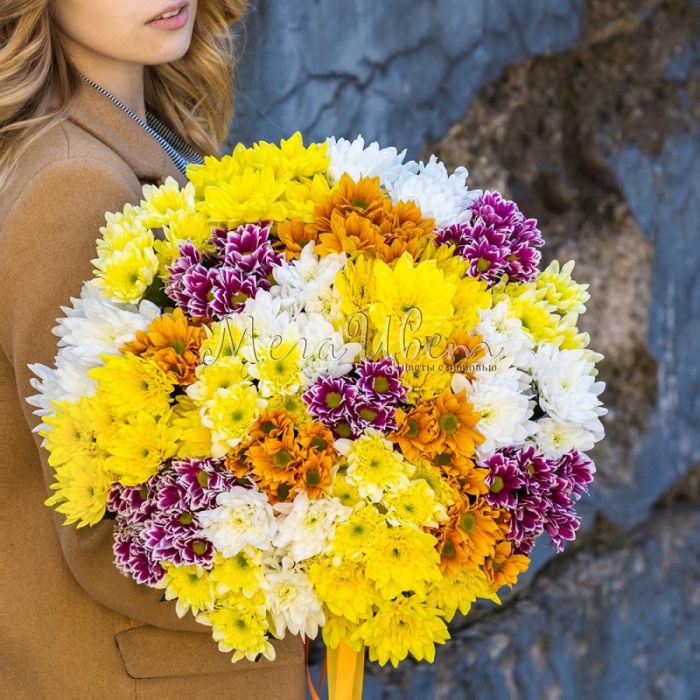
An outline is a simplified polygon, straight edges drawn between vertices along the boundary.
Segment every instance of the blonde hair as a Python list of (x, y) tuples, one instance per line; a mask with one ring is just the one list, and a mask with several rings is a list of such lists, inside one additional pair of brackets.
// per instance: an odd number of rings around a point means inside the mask
[[(78, 72), (63, 51), (51, 13), (50, 0), (1, 0), (0, 6), (0, 192), (6, 186), (24, 151), (45, 132), (70, 116), (81, 80)], [(235, 48), (230, 26), (243, 21), (248, 0), (199, 0), (190, 48), (183, 58), (168, 64), (145, 67), (145, 100), (192, 146), (204, 154), (217, 152), (226, 137), (234, 106), (233, 84)], [(49, 101), (54, 92), (59, 100), (52, 106)]]

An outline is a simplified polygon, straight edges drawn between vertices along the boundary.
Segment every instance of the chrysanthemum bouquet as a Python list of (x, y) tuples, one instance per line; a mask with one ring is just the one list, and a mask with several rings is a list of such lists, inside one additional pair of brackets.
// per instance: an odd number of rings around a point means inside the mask
[(539, 268), (543, 240), (535, 222), (499, 193), (469, 190), (464, 167), (449, 175), (441, 161), (404, 162), (406, 152), (332, 138), (306, 147), (298, 133), (280, 145), (263, 143), (188, 167), (188, 186), (144, 187), (142, 203), (108, 215), (97, 244), (94, 275), (58, 322), (56, 368), (33, 365), (39, 428), (56, 474), (48, 502), (79, 528), (113, 516), (115, 566), (141, 584), (162, 589), (181, 617), (191, 611), (232, 659), (275, 657), (271, 639), (291, 634), (314, 638), (321, 627), (326, 645), (395, 665), (408, 655), (431, 662), (457, 610), (466, 615), (477, 598), (498, 601), (497, 591), (526, 570), (535, 540), (545, 532), (557, 550), (574, 537), (580, 523), (573, 508), (593, 478), (594, 466), (584, 453), (603, 437), (595, 354), (576, 325), (589, 293), (571, 278), (573, 263)]

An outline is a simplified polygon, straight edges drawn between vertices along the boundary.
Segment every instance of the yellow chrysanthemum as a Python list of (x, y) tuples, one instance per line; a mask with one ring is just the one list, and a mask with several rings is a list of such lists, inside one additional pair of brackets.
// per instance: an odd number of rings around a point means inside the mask
[(416, 264), (410, 255), (404, 253), (392, 267), (380, 260), (376, 261), (373, 270), (374, 281), (373, 300), (369, 307), (369, 317), (372, 327), (379, 334), (374, 344), (381, 343), (384, 354), (405, 353), (412, 339), (421, 339), (438, 334), (446, 338), (453, 330), (454, 316), (454, 298), (458, 287), (456, 278), (445, 275), (432, 259)]
[(296, 425), (301, 426), (309, 423), (313, 420), (308, 411), (306, 404), (299, 393), (284, 395), (279, 394), (271, 396), (266, 407), (268, 411), (275, 411), (282, 410), (291, 415)]
[(302, 370), (302, 352), (299, 342), (289, 338), (278, 343), (266, 343), (262, 346), (257, 348), (256, 361), (248, 363), (248, 370), (253, 378), (258, 380), (259, 390), (262, 396), (288, 395), (297, 393), (300, 389), (303, 381)]
[(279, 146), (275, 143), (261, 141), (253, 146), (249, 155), (250, 163), (255, 167), (271, 167), (278, 176), (291, 179), (306, 178), (312, 178), (317, 174), (327, 172), (330, 164), (330, 159), (327, 153), (329, 145), (325, 142), (315, 143), (304, 146), (303, 139), (301, 132), (297, 131), (288, 139), (282, 139)]
[(144, 214), (138, 209), (132, 207), (133, 212), (129, 211), (127, 215), (121, 213), (115, 214), (107, 214), (107, 224), (100, 228), (101, 238), (97, 239), (96, 244), (98, 259), (103, 260), (114, 254), (115, 252), (124, 250), (128, 245), (146, 246), (153, 245), (153, 234), (145, 224)]
[(198, 203), (198, 209), (207, 215), (210, 222), (226, 226), (231, 229), (247, 222), (260, 220), (283, 221), (288, 218), (288, 207), (282, 199), (289, 179), (285, 176), (278, 177), (270, 166), (259, 170), (246, 169), (243, 173), (217, 185), (209, 185), (205, 188), (203, 201)]
[(536, 278), (534, 285), (538, 295), (542, 298), (556, 310), (563, 315), (571, 313), (580, 314), (584, 313), (586, 309), (585, 304), (590, 299), (590, 295), (587, 291), (589, 284), (580, 284), (574, 281), (571, 276), (575, 264), (572, 259), (560, 267), (559, 261), (554, 261)]
[(173, 412), (172, 425), (178, 432), (178, 442), (176, 456), (180, 458), (204, 458), (210, 456), (212, 448), (210, 431), (202, 424), (199, 406), (190, 398), (186, 395), (179, 395)]
[(333, 481), (331, 492), (331, 496), (338, 499), (344, 506), (354, 508), (362, 499), (356, 485), (349, 483), (345, 473), (338, 472)]
[(197, 198), (201, 199), (206, 187), (212, 185), (218, 185), (224, 182), (228, 182), (242, 173), (245, 168), (251, 165), (251, 150), (242, 143), (238, 143), (231, 154), (227, 154), (220, 158), (211, 155), (205, 156), (203, 164), (191, 164), (187, 166), (186, 173), (188, 180), (194, 185)]
[(205, 328), (207, 337), (202, 343), (200, 350), (201, 361), (205, 365), (212, 365), (219, 361), (242, 356), (242, 351), (251, 341), (251, 324), (241, 318), (234, 316), (213, 323)]
[(105, 513), (108, 495), (113, 478), (105, 466), (103, 460), (91, 458), (83, 454), (76, 454), (74, 458), (58, 466), (55, 471), (55, 481), (49, 487), (55, 492), (43, 502), (48, 506), (54, 506), (57, 511), (65, 516), (64, 525), (76, 524), (78, 528), (95, 525), (102, 519)]
[(423, 594), (427, 583), (441, 580), (440, 563), (440, 556), (435, 548), (437, 541), (435, 537), (414, 527), (401, 525), (399, 526), (380, 529), (374, 538), (372, 547), (367, 554), (366, 563), (366, 574), (375, 584), (384, 597), (390, 599), (406, 591), (413, 591)]
[(393, 450), (393, 446), (382, 434), (375, 430), (368, 429), (357, 440), (353, 441), (346, 456), (348, 465), (346, 476), (348, 483), (357, 487), (361, 496), (375, 502), (380, 500), (384, 491), (390, 488), (400, 486), (406, 483), (414, 470), (414, 466), (405, 460), (400, 453)]
[(226, 598), (222, 607), (198, 614), (196, 618), (198, 622), (212, 627), (212, 636), (217, 643), (219, 650), (225, 653), (233, 652), (232, 661), (237, 661), (245, 658), (254, 662), (261, 654), (271, 661), (275, 659), (275, 650), (267, 636), (268, 628), (265, 600), (262, 593), (252, 599), (240, 595), (230, 595)]
[(238, 552), (235, 556), (226, 558), (219, 554), (215, 556), (211, 573), (211, 578), (216, 587), (216, 591), (219, 596), (229, 593), (239, 593), (250, 598), (261, 589), (264, 578), (262, 563), (262, 554), (258, 549), (247, 548)]
[(162, 226), (163, 238), (154, 241), (154, 250), (159, 262), (159, 274), (163, 280), (167, 281), (167, 269), (179, 256), (179, 246), (189, 239), (200, 250), (213, 253), (214, 245), (210, 240), (211, 234), (211, 228), (205, 216), (199, 212), (186, 210), (184, 211), (170, 213), (167, 218), (167, 223)]
[(200, 404), (210, 401), (219, 389), (231, 389), (242, 382), (249, 381), (250, 377), (242, 360), (238, 357), (228, 357), (230, 358), (217, 360), (211, 365), (199, 365), (195, 371), (197, 379), (187, 390), (188, 395)]
[(179, 430), (172, 425), (170, 412), (158, 418), (143, 411), (127, 416), (125, 421), (118, 425), (112, 437), (103, 441), (102, 445), (109, 455), (105, 460), (105, 466), (114, 473), (116, 480), (127, 486), (135, 486), (145, 482), (158, 471), (160, 465), (176, 453)]
[(97, 435), (104, 435), (111, 430), (111, 412), (104, 402), (95, 397), (82, 397), (76, 401), (55, 401), (53, 405), (55, 409), (54, 414), (45, 417), (44, 422), (50, 429), (40, 431), (40, 435), (46, 439), (46, 448), (50, 454), (47, 462), (55, 467), (79, 456), (91, 459), (103, 459), (106, 455), (96, 441)]
[(453, 302), (455, 306), (455, 327), (464, 332), (470, 331), (479, 323), (479, 309), (487, 309), (491, 306), (492, 298), (487, 288), (487, 284), (482, 280), (467, 276), (459, 280), (456, 293)]
[(250, 383), (241, 383), (229, 389), (218, 389), (215, 394), (205, 405), (205, 409), (202, 419), (203, 424), (212, 431), (212, 451), (214, 457), (223, 457), (229, 449), (234, 447), (246, 438), (252, 425), (259, 416), (266, 403), (259, 395), (257, 389)]
[(457, 572), (449, 571), (444, 572), (442, 579), (429, 587), (427, 595), (427, 601), (430, 605), (440, 609), (443, 616), (448, 623), (452, 620), (458, 609), (462, 615), (467, 615), (477, 598), (487, 599), (500, 604), (500, 599), (491, 591), (489, 582), (483, 571), (479, 568), (463, 568)]
[(146, 185), (142, 188), (143, 198), (140, 205), (145, 215), (149, 227), (158, 227), (168, 222), (172, 213), (185, 210), (193, 210), (195, 206), (195, 189), (193, 184), (189, 183), (181, 188), (174, 178), (168, 177), (163, 185), (159, 186), (153, 185)]
[(459, 497), (458, 493), (443, 476), (443, 470), (438, 467), (433, 465), (426, 460), (422, 459), (417, 461), (416, 468), (413, 478), (415, 480), (421, 479), (426, 481), (435, 495), (435, 499), (443, 506), (447, 508), (455, 504)]
[(382, 499), (382, 504), (388, 508), (387, 518), (391, 524), (411, 524), (421, 527), (437, 527), (439, 521), (447, 520), (447, 511), (437, 500), (434, 492), (425, 480), (419, 479), (411, 481), (397, 489), (388, 491)]
[(153, 248), (154, 239), (149, 231), (139, 239), (128, 243), (123, 249), (114, 251), (92, 261), (96, 269), (95, 273), (96, 283), (106, 296), (115, 301), (126, 303), (134, 303), (140, 301), (158, 272), (159, 263)]
[(359, 638), (352, 637), (357, 626), (349, 622), (346, 618), (334, 615), (325, 610), (325, 622), (321, 630), (324, 643), (328, 649), (336, 649), (343, 640), (357, 653), (363, 648), (363, 641)]
[(335, 535), (331, 545), (332, 551), (343, 559), (355, 561), (364, 559), (373, 548), (375, 539), (387, 527), (385, 519), (381, 517), (375, 507), (371, 505), (366, 505), (353, 512), (347, 521), (336, 526)]
[(326, 175), (317, 174), (310, 178), (300, 181), (290, 181), (285, 190), (285, 200), (287, 204), (289, 219), (309, 223), (314, 222), (315, 207), (318, 202), (329, 196), (331, 188)]
[(334, 615), (343, 617), (352, 623), (356, 623), (371, 616), (372, 612), (372, 606), (376, 596), (373, 586), (365, 575), (363, 565), (345, 560), (334, 566), (332, 559), (324, 558), (310, 565), (308, 573), (309, 578), (314, 586), (315, 593)]
[(107, 404), (113, 412), (121, 415), (143, 411), (156, 416), (164, 413), (170, 409), (170, 396), (175, 384), (153, 360), (128, 353), (120, 356), (102, 355), (105, 365), (90, 369), (87, 374), (98, 382), (97, 396)]
[[(411, 354), (397, 353), (393, 357), (403, 370), (401, 377), (402, 383), (408, 387), (408, 401), (413, 404), (431, 399), (447, 390), (451, 383), (451, 375), (447, 369), (442, 357), (435, 358), (437, 346), (428, 352), (427, 345), (423, 345), (416, 358), (415, 351), (411, 350)], [(441, 346), (446, 348), (446, 342), (442, 342)]]
[(212, 610), (216, 601), (215, 586), (209, 571), (197, 565), (177, 566), (164, 561), (162, 565), (165, 570), (165, 575), (155, 587), (161, 589), (165, 589), (164, 596), (167, 601), (176, 600), (176, 613), (181, 619), (191, 609), (193, 616), (203, 610)]
[(410, 654), (418, 661), (425, 660), (432, 663), (435, 657), (435, 644), (445, 643), (450, 637), (447, 627), (437, 608), (428, 605), (416, 595), (408, 597), (400, 596), (393, 600), (382, 601), (375, 615), (360, 626), (353, 636), (364, 640), (368, 647), (369, 659), (383, 665), (389, 662), (395, 667)]

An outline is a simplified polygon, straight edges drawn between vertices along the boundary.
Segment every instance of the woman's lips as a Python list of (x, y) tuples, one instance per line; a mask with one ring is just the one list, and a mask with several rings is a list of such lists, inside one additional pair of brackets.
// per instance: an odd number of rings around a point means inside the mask
[(162, 19), (155, 19), (146, 23), (146, 25), (154, 28), (168, 30), (174, 30), (182, 28), (187, 23), (189, 15), (189, 9), (188, 5), (184, 5), (176, 15)]

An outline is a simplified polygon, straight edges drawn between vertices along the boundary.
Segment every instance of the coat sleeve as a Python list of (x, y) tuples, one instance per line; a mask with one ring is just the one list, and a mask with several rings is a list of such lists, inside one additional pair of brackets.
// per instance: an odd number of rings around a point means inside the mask
[[(26, 365), (39, 362), (52, 367), (57, 349), (57, 338), (51, 332), (61, 311), (59, 306), (69, 304), (69, 296), (79, 297), (82, 283), (92, 276), (91, 259), (95, 257), (95, 243), (106, 212), (121, 210), (125, 203), (138, 200), (140, 187), (136, 178), (107, 166), (95, 159), (68, 158), (47, 166), (36, 175), (12, 204), (0, 230), (0, 296), (4, 306), (0, 334), (0, 343), (14, 369), (20, 402), (29, 427), (33, 428), (40, 422), (24, 398), (36, 392), (30, 385), (32, 374)], [(113, 520), (103, 520), (97, 526), (78, 529), (62, 524), (62, 516), (53, 512), (59, 543), (68, 566), (80, 586), (97, 602), (131, 619), (166, 629), (207, 633), (209, 629), (197, 623), (190, 614), (181, 620), (176, 616), (174, 602), (161, 602), (162, 591), (140, 586), (119, 572), (113, 562)], [(47, 486), (53, 481), (53, 471), (47, 461), (48, 453), (40, 446), (41, 437), (33, 433)]]

